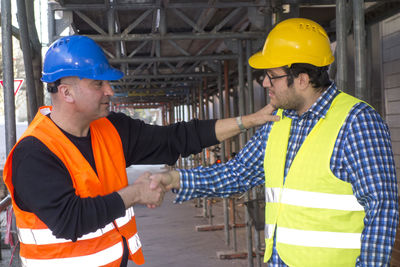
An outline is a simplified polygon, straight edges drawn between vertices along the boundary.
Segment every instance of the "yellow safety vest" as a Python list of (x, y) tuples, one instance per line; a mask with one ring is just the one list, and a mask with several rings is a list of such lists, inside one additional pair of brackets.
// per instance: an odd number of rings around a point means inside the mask
[[(363, 208), (354, 196), (351, 184), (338, 179), (332, 172), (330, 168), (330, 161), (338, 134), (350, 110), (360, 100), (341, 92), (334, 100), (325, 117), (320, 119), (306, 138), (294, 159), (288, 172), (284, 184), (284, 171), (289, 137), (292, 119), (284, 117), (273, 125), (267, 143), (264, 162), (265, 178), (266, 211), (265, 216), (265, 250), (264, 261), (267, 262), (271, 256), (273, 247), (274, 235), (276, 239), (276, 248), (281, 259), (289, 266), (309, 267), (316, 266), (355, 266), (356, 259), (360, 255), (361, 241), (361, 234), (363, 230), (365, 213)], [(282, 110), (278, 110), (279, 115), (282, 115)]]

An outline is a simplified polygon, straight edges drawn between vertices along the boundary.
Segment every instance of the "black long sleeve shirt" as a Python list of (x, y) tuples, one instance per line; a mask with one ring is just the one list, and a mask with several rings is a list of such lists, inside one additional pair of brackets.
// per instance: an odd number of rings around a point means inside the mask
[[(40, 141), (36, 137), (29, 136), (20, 141), (14, 152), (12, 166), (12, 180), (14, 187), (16, 204), (23, 210), (35, 213), (49, 228), (56, 237), (74, 240), (85, 234), (92, 232), (102, 227), (125, 214), (124, 204), (119, 194), (115, 192), (108, 195), (91, 198), (81, 198), (76, 195), (73, 187), (71, 178), (63, 162)], [(140, 120), (135, 120), (121, 113), (110, 113), (108, 118), (117, 130), (121, 138), (127, 167), (134, 164), (174, 164), (180, 155), (186, 156), (200, 152), (205, 147), (219, 143), (215, 135), (215, 120), (195, 121), (177, 123), (167, 126), (159, 126), (149, 125)], [(64, 132), (64, 133), (80, 151), (96, 172), (96, 167), (92, 150), (90, 134), (86, 137), (77, 137)]]

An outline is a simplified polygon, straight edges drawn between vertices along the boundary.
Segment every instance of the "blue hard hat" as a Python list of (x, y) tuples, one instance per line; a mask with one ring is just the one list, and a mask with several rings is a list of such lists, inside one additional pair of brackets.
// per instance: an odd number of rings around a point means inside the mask
[(74, 35), (63, 37), (55, 41), (49, 48), (45, 56), (43, 66), (42, 76), (41, 80), (44, 82), (50, 83), (64, 77), (73, 76), (97, 80), (117, 80), (123, 77), (123, 72), (111, 67), (104, 53), (98, 44), (97, 44), (91, 39), (85, 36)]

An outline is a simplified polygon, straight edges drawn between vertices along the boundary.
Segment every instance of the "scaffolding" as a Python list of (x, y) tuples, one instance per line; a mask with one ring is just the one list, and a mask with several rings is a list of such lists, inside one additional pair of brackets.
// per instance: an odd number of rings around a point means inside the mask
[[(255, 107), (266, 105), (268, 99), (258, 82), (264, 75), (263, 71), (251, 69), (246, 60), (261, 48), (268, 33), (276, 23), (290, 17), (306, 17), (314, 20), (325, 28), (331, 40), (336, 42), (335, 61), (330, 69), (331, 78), (335, 80), (339, 88), (349, 88), (349, 80), (354, 81), (355, 87), (354, 95), (368, 101), (369, 93), (367, 58), (370, 45), (366, 35), (369, 26), (400, 12), (400, 1), (326, 0), (243, 0), (237, 1), (197, 0), (192, 1), (164, 0), (131, 1), (125, 0), (94, 0), (88, 1), (61, 0), (48, 2), (48, 26), (49, 44), (66, 33), (86, 35), (100, 44), (112, 65), (125, 73), (124, 79), (111, 83), (115, 93), (110, 110), (118, 111), (125, 108), (161, 108), (164, 125), (192, 118), (207, 119), (218, 119), (254, 113)], [(1, 12), (5, 119), (6, 131), (6, 151), (8, 155), (16, 140), (12, 51), (11, 37), (18, 34), (23, 52), (26, 76), (28, 115), (29, 122), (43, 101), (43, 86), (38, 79), (37, 66), (37, 37), (29, 22), (32, 18), (31, 1), (17, 0), (19, 30), (11, 27), (11, 0), (1, 0)], [(245, 205), (245, 223), (241, 226), (235, 222), (236, 196), (223, 200), (223, 214), (212, 215), (212, 201), (208, 199), (199, 200), (197, 206), (203, 208), (203, 216), (209, 218), (210, 228), (223, 230), (227, 247), (233, 250), (232, 255), (218, 254), (222, 258), (234, 258), (238, 253), (235, 228), (246, 226), (246, 252), (249, 266), (261, 266), (263, 245), (261, 229), (255, 227), (256, 222), (251, 214), (259, 210), (257, 189), (253, 189), (242, 196), (245, 202), (256, 206)], [(220, 157), (224, 163), (248, 141), (255, 131), (251, 130), (221, 144)], [(186, 168), (212, 164), (206, 148), (202, 153), (193, 157), (178, 160), (177, 167)], [(354, 37), (354, 77), (348, 77), (348, 35)], [(212, 217), (223, 216), (224, 222), (223, 226), (213, 225)], [(256, 90), (263, 95), (258, 98), (253, 97)]]

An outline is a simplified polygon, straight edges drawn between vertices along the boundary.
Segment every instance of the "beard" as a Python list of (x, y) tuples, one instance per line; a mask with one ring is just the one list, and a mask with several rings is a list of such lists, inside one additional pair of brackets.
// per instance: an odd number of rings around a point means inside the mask
[(303, 107), (305, 100), (304, 102), (304, 97), (296, 93), (295, 89), (292, 84), (284, 92), (277, 94), (275, 94), (274, 99), (275, 97), (275, 101), (271, 101), (273, 105), (277, 108), (288, 110), (299, 110)]

